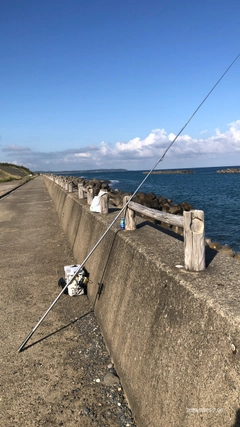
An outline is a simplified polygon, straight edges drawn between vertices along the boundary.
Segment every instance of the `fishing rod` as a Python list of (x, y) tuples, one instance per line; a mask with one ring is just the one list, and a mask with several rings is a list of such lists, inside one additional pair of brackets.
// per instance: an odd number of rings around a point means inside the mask
[(224, 77), (240, 56), (240, 52), (224, 72), (202, 101), (181, 129), (170, 143), (163, 153), (139, 185), (119, 212), (103, 234), (86, 257), (75, 272), (73, 276), (69, 280), (44, 314), (26, 338), (18, 349), (18, 352), (21, 352), (26, 344), (48, 314), (61, 296), (68, 287), (73, 281), (80, 271), (84, 265), (102, 241), (108, 232), (126, 208), (130, 202), (139, 190), (143, 185), (149, 176), (155, 169), (160, 162), (162, 162), (167, 153), (180, 135), (211, 94), (216, 87)]

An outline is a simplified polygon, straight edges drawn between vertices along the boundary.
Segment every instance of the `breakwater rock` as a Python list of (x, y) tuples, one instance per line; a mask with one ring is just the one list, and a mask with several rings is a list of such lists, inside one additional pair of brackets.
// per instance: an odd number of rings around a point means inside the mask
[(240, 168), (229, 168), (225, 169), (217, 170), (216, 173), (225, 174), (227, 174), (240, 173)]
[[(156, 209), (166, 213), (177, 215), (183, 215), (183, 211), (189, 211), (194, 209), (193, 205), (185, 201), (180, 204), (176, 204), (169, 198), (160, 195), (158, 196), (152, 192), (148, 193), (140, 192), (133, 197), (133, 201), (149, 208)], [(107, 190), (109, 195), (109, 201), (111, 205), (121, 209), (123, 206), (123, 198), (127, 195), (132, 195), (129, 193), (124, 193), (118, 190), (113, 189), (110, 185), (110, 181), (106, 180), (93, 179), (89, 180), (84, 178), (67, 176), (62, 178), (72, 183), (75, 190), (78, 188), (78, 184), (81, 183), (86, 188), (92, 188), (94, 197), (98, 194), (101, 189)], [(206, 238), (205, 243), (208, 247), (219, 252), (228, 257), (233, 257), (240, 262), (240, 253), (235, 253), (229, 245), (221, 245), (220, 243), (212, 241), (210, 238)], [(147, 220), (154, 223), (179, 235), (183, 235), (183, 229), (179, 227), (175, 227), (168, 224), (151, 219), (146, 217)]]
[[(183, 215), (183, 211), (189, 211), (193, 209), (193, 207), (189, 202), (184, 201), (180, 204), (173, 203), (172, 199), (161, 196), (156, 196), (153, 192), (147, 193), (143, 192), (139, 192), (134, 196), (133, 201), (142, 205), (153, 209), (157, 209), (167, 213)], [(77, 189), (80, 182), (85, 188), (92, 188), (94, 196), (98, 195), (99, 192), (102, 188), (108, 191), (111, 204), (117, 207), (122, 208), (123, 204), (123, 197), (127, 195), (132, 195), (129, 193), (125, 193), (118, 190), (113, 189), (110, 185), (110, 181), (106, 180), (92, 179), (90, 180), (82, 178), (76, 177), (64, 177), (65, 180), (72, 182), (73, 188)]]

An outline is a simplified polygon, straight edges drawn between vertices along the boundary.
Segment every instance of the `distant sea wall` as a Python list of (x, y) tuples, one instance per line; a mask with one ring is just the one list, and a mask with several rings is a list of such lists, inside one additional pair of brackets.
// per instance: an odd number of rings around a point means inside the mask
[[(236, 419), (240, 406), (239, 396), (240, 382), (239, 370), (240, 354), (240, 316), (239, 312), (240, 296), (240, 263), (213, 250), (208, 253), (207, 269), (200, 273), (189, 273), (182, 268), (183, 262), (184, 245), (180, 237), (174, 238), (166, 232), (161, 232), (146, 220), (139, 219), (137, 230), (128, 232), (120, 230), (118, 220), (111, 228), (102, 241), (95, 249), (85, 265), (90, 275), (90, 281), (88, 287), (88, 296), (92, 304), (106, 344), (124, 389), (138, 427), (157, 427), (161, 426), (188, 427), (237, 427)], [(69, 193), (45, 175), (44, 180), (59, 216), (61, 226), (65, 233), (77, 263), (82, 263), (115, 218), (116, 208), (106, 215), (91, 212), (85, 200), (79, 200), (77, 192)]]

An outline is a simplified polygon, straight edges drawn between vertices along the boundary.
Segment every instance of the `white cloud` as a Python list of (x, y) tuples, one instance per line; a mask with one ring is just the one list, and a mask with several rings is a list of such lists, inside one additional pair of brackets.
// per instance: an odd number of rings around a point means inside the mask
[(107, 155), (108, 153), (108, 149), (107, 144), (105, 144), (104, 140), (102, 143), (101, 141), (100, 147), (100, 151), (103, 156)]
[(115, 145), (115, 150), (116, 154), (123, 153), (133, 152), (141, 157), (145, 154), (148, 153), (150, 154), (152, 149), (160, 144), (164, 146), (164, 142), (169, 141), (169, 140), (164, 129), (155, 129), (144, 139), (141, 140), (138, 136), (132, 139), (128, 142), (127, 143), (121, 142), (117, 142)]
[(183, 135), (178, 138), (173, 146), (171, 151), (171, 155), (174, 156), (174, 153), (181, 151), (182, 155), (188, 156), (189, 154), (194, 153), (197, 155), (211, 154), (215, 154), (217, 153), (222, 154), (226, 153), (233, 154), (240, 151), (240, 120), (238, 120), (229, 124), (229, 130), (222, 134), (217, 128), (214, 135), (205, 139), (196, 139), (192, 138), (188, 135)]
[(15, 144), (13, 144), (9, 146), (4, 146), (2, 150), (3, 152), (12, 153), (12, 152), (17, 153), (22, 153), (31, 151), (28, 147), (24, 146), (19, 146)]
[(75, 153), (74, 157), (75, 156), (76, 157), (83, 158), (87, 158), (91, 157), (91, 155), (88, 151), (87, 153)]
[[(114, 144), (110, 144), (103, 141), (97, 145), (93, 145), (74, 149), (73, 148), (62, 151), (52, 152), (47, 152), (33, 151), (28, 147), (15, 144), (3, 147), (1, 152), (5, 154), (4, 161), (13, 162), (13, 156), (14, 161), (36, 170), (69, 170), (94, 169), (95, 167), (108, 168), (117, 168), (138, 169), (151, 168), (162, 155), (171, 142), (175, 137), (174, 133), (167, 134), (166, 129), (154, 129), (144, 138), (136, 137), (131, 139), (127, 142), (117, 142)], [(232, 156), (233, 164), (236, 159), (236, 155), (240, 150), (240, 120), (228, 124), (228, 129), (224, 134), (217, 128), (214, 135), (206, 138), (192, 138), (189, 134), (180, 135), (169, 150), (165, 159), (168, 163), (167, 167), (175, 166), (179, 162), (188, 164), (188, 167), (194, 167), (201, 164), (201, 159), (207, 159), (209, 167), (211, 158), (215, 158), (222, 155)]]

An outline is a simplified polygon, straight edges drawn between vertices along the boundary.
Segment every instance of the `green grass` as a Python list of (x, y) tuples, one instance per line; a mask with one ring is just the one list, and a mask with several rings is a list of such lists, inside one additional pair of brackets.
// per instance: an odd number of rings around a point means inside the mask
[(23, 166), (18, 166), (13, 164), (7, 163), (0, 163), (0, 183), (9, 182), (9, 181), (18, 180), (29, 177), (30, 173), (32, 175), (34, 174), (27, 168)]

